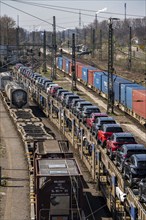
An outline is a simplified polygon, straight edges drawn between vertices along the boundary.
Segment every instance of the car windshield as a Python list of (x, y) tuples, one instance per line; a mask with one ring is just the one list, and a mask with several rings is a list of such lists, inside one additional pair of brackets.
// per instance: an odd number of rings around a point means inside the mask
[(123, 131), (121, 127), (107, 127), (106, 130), (106, 132), (111, 132), (115, 133), (118, 132), (122, 132)]
[(139, 160), (138, 165), (140, 168), (145, 168), (146, 170), (146, 161), (140, 161)]
[(85, 109), (86, 112), (90, 112), (89, 113), (94, 111), (95, 112), (99, 112), (99, 109), (94, 109), (96, 108), (90, 109), (92, 108), (88, 109)]
[(127, 151), (127, 155), (130, 156), (134, 154), (146, 154), (146, 150), (143, 149), (139, 150), (141, 149), (132, 149)]
[(116, 142), (126, 142), (130, 143), (135, 142), (134, 138), (132, 137), (117, 137), (116, 140)]
[(101, 125), (104, 124), (115, 124), (115, 121), (101, 121)]

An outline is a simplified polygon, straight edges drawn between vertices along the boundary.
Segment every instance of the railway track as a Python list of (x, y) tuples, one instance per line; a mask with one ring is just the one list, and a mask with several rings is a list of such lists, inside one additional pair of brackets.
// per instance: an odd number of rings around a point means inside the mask
[[(16, 127), (23, 142), (24, 147), (27, 158), (29, 176), (30, 188), (29, 187), (30, 201), (26, 204), (30, 203), (30, 207), (31, 209), (30, 211), (31, 219), (35, 219), (35, 207), (36, 197), (34, 191), (34, 187), (33, 160), (34, 142), (36, 143), (42, 141), (49, 144), (51, 140), (55, 138), (57, 140), (63, 140), (64, 136), (64, 135), (59, 134), (61, 133), (57, 131), (55, 126), (51, 123), (50, 122), (37, 106), (34, 106), (34, 103), (30, 108), (24, 109), (19, 109), (9, 108), (11, 107), (7, 104), (7, 100), (4, 95), (5, 94), (1, 93), (2, 98), (5, 106), (15, 126)], [(100, 219), (102, 217), (100, 216), (105, 216), (110, 217), (110, 213), (108, 211), (104, 202), (105, 201), (100, 199), (102, 198), (96, 198), (96, 203), (95, 204), (91, 204), (92, 199), (93, 201), (93, 196), (90, 195), (91, 191), (95, 196), (96, 190), (93, 188), (94, 184), (89, 183), (87, 193), (85, 189), (84, 194), (85, 194), (84, 198), (84, 201), (86, 205), (88, 203), (85, 210), (85, 215), (90, 217), (88, 218), (91, 219), (96, 219), (96, 218)], [(90, 176), (89, 172), (85, 172), (84, 174), (85, 180), (86, 181), (90, 180)], [(100, 203), (98, 207), (102, 209), (98, 214), (96, 210), (97, 208), (96, 204)], [(80, 160), (80, 166), (83, 167), (83, 164)], [(82, 168), (81, 169), (84, 173), (85, 168), (86, 167)], [(104, 214), (107, 213), (106, 215)]]
[[(45, 114), (49, 115), (50, 120), (61, 130), (65, 136), (70, 142), (78, 151), (81, 159), (85, 164), (87, 168), (91, 174), (93, 179), (97, 181), (101, 184), (105, 185), (105, 181), (102, 183), (101, 179), (111, 180), (109, 186), (106, 185), (107, 189), (108, 193), (108, 197), (106, 198), (108, 207), (111, 210), (115, 210), (116, 205), (120, 202), (115, 193), (115, 188), (118, 186), (124, 193), (125, 189), (125, 182), (122, 176), (114, 164), (109, 158), (101, 147), (97, 143), (96, 139), (92, 136), (87, 128), (81, 123), (80, 124), (78, 120), (68, 109), (64, 108), (63, 113), (62, 110), (62, 105), (56, 100), (50, 96), (46, 95), (41, 89), (33, 84), (31, 90), (32, 94), (38, 94), (44, 98), (45, 102), (50, 104), (50, 110), (46, 109), (42, 104), (38, 98), (36, 99), (38, 103), (42, 107)], [(128, 206), (131, 210), (136, 208), (138, 212), (138, 216), (140, 216), (140, 219), (145, 220), (146, 218), (146, 211), (142, 204), (139, 202), (137, 197), (126, 185), (127, 191), (126, 189), (127, 195), (127, 202)], [(76, 137), (75, 130), (75, 125), (80, 127), (84, 132), (84, 134), (87, 138), (90, 143), (94, 144), (94, 149), (90, 157), (86, 152), (85, 146), (83, 144), (83, 138), (82, 134), (80, 140)], [(68, 130), (68, 127), (65, 121), (61, 116), (61, 111), (71, 122), (72, 126)], [(95, 162), (96, 154), (100, 155), (97, 157), (101, 159), (96, 160), (96, 164)], [(21, 79), (23, 82), (23, 77), (25, 78), (25, 76), (19, 75), (19, 77), (22, 77)], [(115, 185), (111, 184), (114, 180)], [(105, 174), (105, 169), (108, 174), (109, 175)], [(56, 114), (55, 109), (58, 109)], [(123, 206), (123, 212), (125, 210)], [(36, 96), (31, 95), (35, 98)], [(28, 83), (30, 83), (28, 78)], [(128, 215), (126, 218), (128, 219)], [(27, 84), (26, 80), (25, 83)]]

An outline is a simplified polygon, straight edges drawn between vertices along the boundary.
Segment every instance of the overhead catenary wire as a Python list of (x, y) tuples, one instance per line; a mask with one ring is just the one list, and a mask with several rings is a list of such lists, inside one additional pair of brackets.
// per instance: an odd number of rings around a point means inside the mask
[[(96, 10), (87, 9), (79, 8), (70, 7), (62, 6), (57, 5), (59, 6), (44, 4), (37, 3), (33, 3), (31, 4), (37, 5), (41, 7), (45, 7), (45, 8), (49, 6), (50, 7), (57, 8), (61, 9), (60, 8), (72, 10), (82, 11), (83, 13), (83, 11), (88, 12), (93, 12), (95, 15), (96, 11)], [(109, 12), (105, 11), (107, 12), (103, 12), (101, 13), (108, 14), (120, 15), (124, 16), (124, 13)], [(133, 17), (144, 17), (144, 15), (127, 14), (126, 14), (127, 15)], [(27, 1), (21, 0), (12, 0), (10, 1), (15, 1), (21, 3), (26, 3), (27, 5)], [(104, 18), (103, 17), (98, 15), (98, 17)], [(29, 4), (31, 3), (30, 1)]]

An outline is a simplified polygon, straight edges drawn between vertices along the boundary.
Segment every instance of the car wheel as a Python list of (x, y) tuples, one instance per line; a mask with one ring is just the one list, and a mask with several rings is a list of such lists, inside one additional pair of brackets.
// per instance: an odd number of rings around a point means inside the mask
[(133, 184), (133, 178), (132, 174), (129, 174), (129, 183), (131, 187)]
[(106, 141), (102, 142), (102, 146), (104, 149), (106, 145)]
[(98, 139), (97, 138), (97, 142), (99, 145), (100, 143), (102, 147), (102, 142)]
[(125, 168), (123, 168), (123, 175), (126, 180), (127, 178)]
[(113, 158), (113, 153), (111, 149), (110, 152), (109, 156), (112, 161)]
[(123, 168), (122, 161), (119, 165), (119, 169), (122, 173), (123, 172)]

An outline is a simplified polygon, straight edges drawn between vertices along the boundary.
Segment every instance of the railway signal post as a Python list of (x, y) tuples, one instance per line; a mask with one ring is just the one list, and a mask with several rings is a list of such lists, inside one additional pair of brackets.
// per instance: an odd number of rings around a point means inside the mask
[(109, 29), (108, 46), (108, 92), (107, 109), (107, 113), (114, 113), (114, 98), (113, 81), (113, 74), (114, 70), (113, 65), (113, 30), (112, 23), (113, 25), (113, 20), (120, 20), (117, 18), (110, 18), (109, 21)]

